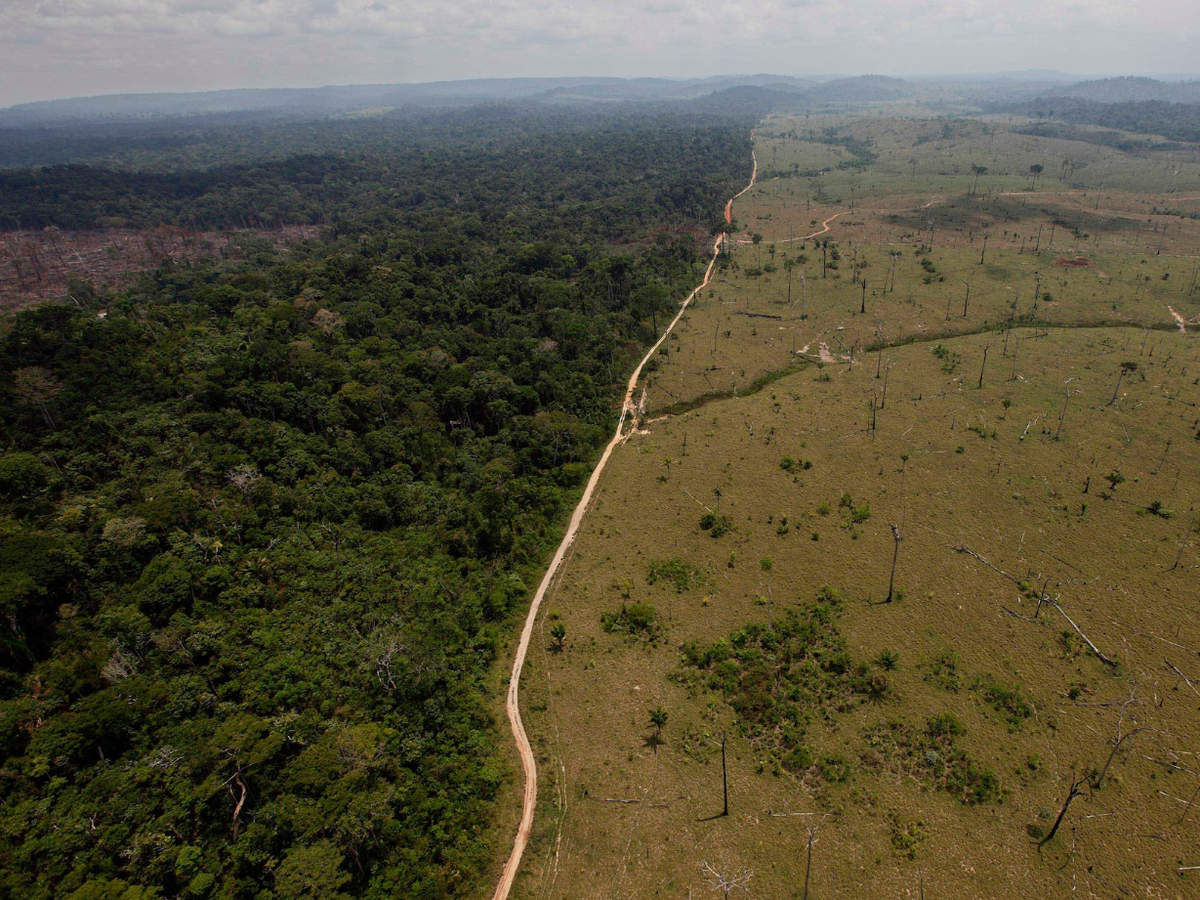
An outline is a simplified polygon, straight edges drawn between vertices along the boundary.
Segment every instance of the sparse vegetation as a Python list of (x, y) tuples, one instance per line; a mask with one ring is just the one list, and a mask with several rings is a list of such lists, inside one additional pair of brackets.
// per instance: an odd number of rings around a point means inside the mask
[(664, 635), (664, 630), (654, 606), (641, 603), (623, 604), (619, 610), (603, 614), (601, 620), (604, 632), (624, 634), (636, 639), (643, 639), (652, 644), (657, 643)]

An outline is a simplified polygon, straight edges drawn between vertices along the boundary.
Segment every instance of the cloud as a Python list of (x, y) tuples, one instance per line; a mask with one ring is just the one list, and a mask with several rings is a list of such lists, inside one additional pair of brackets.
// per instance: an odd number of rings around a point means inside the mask
[(199, 89), (220, 87), (426, 80), (513, 75), (690, 75), (763, 70), (793, 73), (825, 71), (940, 72), (1049, 68), (1099, 73), (1118, 65), (1126, 71), (1184, 71), (1193, 66), (1200, 25), (1191, 0), (1159, 0), (1153, 5), (1114, 0), (731, 0), (489, 0), (137, 0), (0, 0), (0, 104), (59, 96), (121, 91)]

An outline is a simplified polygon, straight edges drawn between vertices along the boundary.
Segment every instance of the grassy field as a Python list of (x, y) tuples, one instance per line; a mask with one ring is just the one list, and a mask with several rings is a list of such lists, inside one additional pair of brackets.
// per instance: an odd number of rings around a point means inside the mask
[[(530, 898), (719, 897), (707, 867), (732, 878), (749, 872), (750, 897), (1195, 897), (1200, 867), (1200, 625), (1194, 612), (1200, 593), (1200, 347), (1194, 334), (1200, 307), (1192, 281), (1200, 234), (1197, 218), (1154, 214), (1200, 188), (1195, 154), (1176, 150), (1135, 157), (1096, 144), (1013, 135), (1007, 123), (866, 115), (853, 119), (769, 119), (756, 135), (760, 171), (793, 173), (765, 180), (735, 205), (738, 241), (649, 376), (642, 426), (613, 457), (561, 581), (545, 605), (540, 639), (527, 664), (527, 722), (541, 759), (543, 782), (535, 839), (516, 895)], [(804, 237), (834, 214), (824, 250)], [(725, 738), (729, 809), (723, 813), (721, 736)], [(1044, 165), (1034, 193), (1029, 165)], [(975, 187), (971, 163), (988, 167)]]

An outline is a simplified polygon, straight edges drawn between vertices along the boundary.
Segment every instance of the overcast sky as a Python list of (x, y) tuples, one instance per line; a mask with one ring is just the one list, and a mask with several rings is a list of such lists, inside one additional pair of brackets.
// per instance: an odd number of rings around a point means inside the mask
[(1085, 73), (1174, 73), (1200, 70), (1200, 9), (1194, 0), (656, 0), (129, 0), (0, 0), (0, 104), (103, 93), (440, 80), (492, 76), (639, 75), (686, 76), (751, 72), (924, 74), (1048, 68)]

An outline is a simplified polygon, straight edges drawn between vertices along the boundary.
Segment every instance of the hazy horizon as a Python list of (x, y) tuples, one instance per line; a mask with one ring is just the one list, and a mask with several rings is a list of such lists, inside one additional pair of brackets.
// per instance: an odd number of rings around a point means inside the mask
[(274, 83), (185, 88), (177, 90), (159, 89), (112, 91), (55, 96), (0, 105), (0, 109), (9, 109), (30, 104), (115, 97), (150, 97), (168, 95), (200, 95), (242, 91), (312, 91), (360, 87), (399, 87), (512, 80), (553, 81), (573, 79), (658, 79), (685, 82), (697, 80), (775, 75), (781, 78), (809, 79), (822, 81), (867, 75), (891, 77), (916, 82), (940, 80), (961, 81), (1013, 78), (1042, 74), (1069, 83), (1120, 77), (1144, 77), (1171, 82), (1200, 80), (1200, 72), (1151, 72), (1141, 71), (1079, 72), (1045, 69), (948, 72), (944, 73), (872, 71), (868, 72), (811, 72), (731, 71), (711, 72), (694, 75), (659, 74), (619, 76), (566, 73), (527, 76), (502, 74), (486, 76), (405, 81), (376, 81), (301, 83), (290, 84)]
[(629, 0), (504, 0), (482, 7), (456, 0), (436, 4), (398, 0), (351, 3), (347, 0), (26, 0), (12, 0), (0, 13), (0, 51), (6, 60), (0, 85), (0, 105), (112, 94), (384, 84), (517, 77), (703, 77), (716, 74), (762, 72), (783, 74), (864, 72), (916, 78), (1049, 70), (1089, 77), (1129, 74), (1176, 77), (1195, 68), (1200, 26), (1185, 0), (1164, 0), (1151, 8), (1108, 0), (1017, 0), (1001, 8), (981, 0), (862, 0), (767, 0), (700, 5), (663, 0), (634, 3)]

